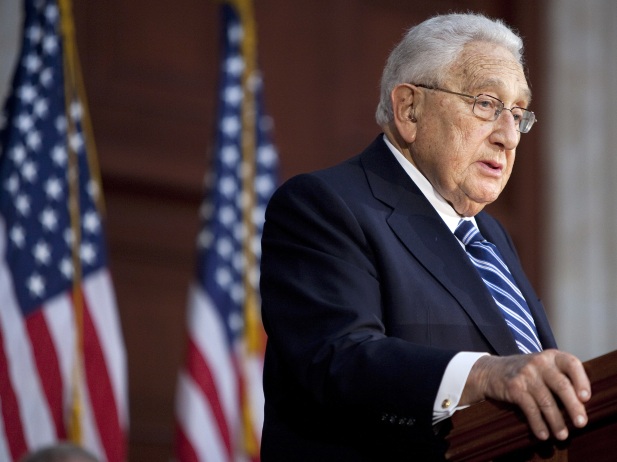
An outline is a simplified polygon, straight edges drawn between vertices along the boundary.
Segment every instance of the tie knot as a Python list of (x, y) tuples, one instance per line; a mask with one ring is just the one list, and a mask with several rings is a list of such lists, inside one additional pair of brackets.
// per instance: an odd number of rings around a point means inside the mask
[(454, 233), (457, 238), (466, 246), (472, 243), (476, 242), (480, 242), (484, 240), (484, 238), (476, 227), (471, 220), (467, 220), (461, 219)]

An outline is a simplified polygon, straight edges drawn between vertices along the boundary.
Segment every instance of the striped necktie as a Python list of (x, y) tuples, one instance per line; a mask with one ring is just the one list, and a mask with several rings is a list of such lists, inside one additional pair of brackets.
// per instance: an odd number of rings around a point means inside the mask
[(507, 324), (510, 328), (520, 351), (524, 353), (530, 353), (542, 351), (532, 315), (526, 302), (496, 246), (485, 240), (471, 220), (460, 220), (454, 235), (464, 244), (467, 253), (482, 278), (494, 300), (501, 310)]

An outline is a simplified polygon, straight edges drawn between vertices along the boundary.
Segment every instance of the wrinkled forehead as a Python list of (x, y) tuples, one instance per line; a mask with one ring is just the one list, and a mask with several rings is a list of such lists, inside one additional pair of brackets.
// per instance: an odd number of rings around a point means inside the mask
[(502, 97), (512, 101), (523, 102), (527, 104), (531, 101), (531, 93), (522, 64), (506, 48), (485, 42), (472, 42), (464, 47), (458, 58), (450, 68), (448, 80), (452, 83), (457, 85), (463, 90), (474, 94), (486, 91), (498, 92)]

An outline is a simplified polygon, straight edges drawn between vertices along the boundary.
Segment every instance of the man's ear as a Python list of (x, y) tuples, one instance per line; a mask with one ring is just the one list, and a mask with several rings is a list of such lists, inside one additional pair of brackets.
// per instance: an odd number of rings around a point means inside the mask
[(415, 140), (417, 128), (417, 122), (415, 109), (418, 102), (419, 93), (417, 92), (416, 88), (409, 84), (400, 84), (395, 87), (391, 93), (391, 97), (393, 112), (393, 122), (399, 134), (407, 143), (411, 143)]

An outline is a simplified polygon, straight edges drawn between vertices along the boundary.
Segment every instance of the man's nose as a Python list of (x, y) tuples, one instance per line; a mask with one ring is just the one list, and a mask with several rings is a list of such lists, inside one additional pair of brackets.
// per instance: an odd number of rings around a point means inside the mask
[(520, 132), (518, 131), (518, 127), (511, 109), (503, 108), (496, 121), (495, 122), (495, 128), (493, 132), (493, 142), (502, 146), (507, 150), (514, 150), (520, 141)]

